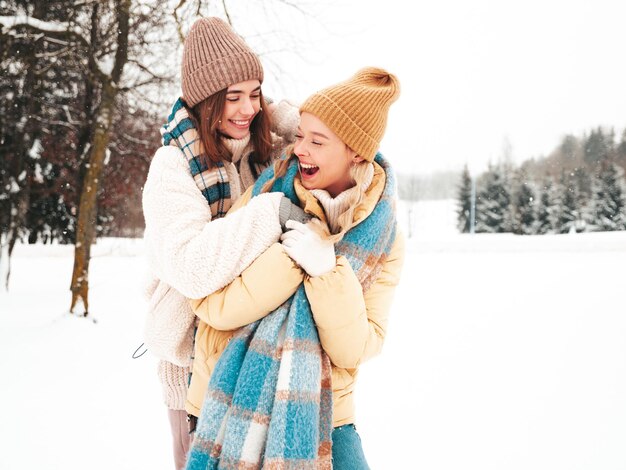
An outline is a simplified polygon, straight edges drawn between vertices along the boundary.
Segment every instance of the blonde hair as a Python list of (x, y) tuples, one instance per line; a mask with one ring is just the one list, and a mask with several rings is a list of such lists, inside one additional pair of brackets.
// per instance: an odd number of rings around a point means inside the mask
[[(366, 160), (352, 164), (350, 168), (350, 177), (357, 189), (351, 193), (347, 209), (339, 215), (338, 220), (339, 232), (332, 234), (329, 227), (316, 218), (311, 221), (312, 228), (323, 238), (333, 243), (339, 242), (348, 230), (352, 227), (354, 212), (364, 199), (365, 193), (367, 188), (364, 187), (368, 172), (368, 168), (371, 163)], [(274, 163), (274, 177), (266, 182), (261, 189), (261, 193), (269, 192), (277, 179), (285, 175), (290, 164), (296, 156), (293, 152), (294, 145), (290, 145), (284, 152), (290, 157), (279, 160)]]

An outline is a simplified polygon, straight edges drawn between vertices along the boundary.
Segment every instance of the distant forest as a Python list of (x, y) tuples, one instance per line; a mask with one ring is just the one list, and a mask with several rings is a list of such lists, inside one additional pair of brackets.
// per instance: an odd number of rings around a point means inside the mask
[(473, 229), (476, 233), (497, 233), (536, 234), (626, 230), (626, 129), (618, 140), (613, 130), (599, 127), (581, 136), (566, 135), (556, 148), (545, 158), (527, 160), (517, 167), (508, 162), (493, 164), (473, 182), (466, 167), (457, 181), (456, 197), (458, 202), (457, 218), (459, 231), (466, 233)]

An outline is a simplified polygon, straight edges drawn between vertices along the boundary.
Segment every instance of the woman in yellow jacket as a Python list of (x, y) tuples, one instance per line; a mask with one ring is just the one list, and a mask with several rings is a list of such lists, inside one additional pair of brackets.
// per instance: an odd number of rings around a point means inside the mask
[[(359, 365), (380, 352), (384, 341), (392, 299), (399, 280), (404, 254), (403, 238), (395, 231), (395, 214), (391, 219), (389, 249), (383, 256), (366, 260), (372, 267), (364, 280), (345, 257), (336, 255), (335, 246), (348, 232), (370, 217), (384, 196), (389, 200), (390, 168), (377, 151), (385, 129), (388, 109), (399, 94), (399, 84), (394, 76), (381, 69), (365, 68), (348, 80), (312, 95), (300, 108), (301, 119), (293, 149), (273, 169), (273, 177), (262, 186), (265, 192), (296, 163), (300, 174), (293, 179), (293, 187), (300, 205), (314, 220), (307, 224), (289, 220), (280, 241), (271, 246), (228, 286), (205, 298), (191, 301), (192, 308), (200, 320), (196, 338), (192, 379), (187, 397), (187, 412), (199, 417), (210, 376), (220, 356), (233, 335), (239, 328), (257, 321), (276, 309), (303, 284), (322, 347), (332, 364), (332, 465), (336, 470), (368, 468), (354, 424), (355, 416), (353, 393)], [(233, 210), (245, 205), (252, 197), (252, 188), (241, 197)], [(281, 220), (290, 219), (287, 213)]]

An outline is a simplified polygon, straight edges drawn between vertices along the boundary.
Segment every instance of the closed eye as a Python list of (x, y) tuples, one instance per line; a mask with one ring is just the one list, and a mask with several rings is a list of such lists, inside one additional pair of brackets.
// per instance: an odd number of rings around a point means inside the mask
[[(234, 92), (231, 94), (227, 95), (226, 100), (230, 102), (235, 102), (239, 101), (240, 97)], [(260, 99), (260, 93), (257, 93), (250, 95), (250, 99), (256, 101)]]

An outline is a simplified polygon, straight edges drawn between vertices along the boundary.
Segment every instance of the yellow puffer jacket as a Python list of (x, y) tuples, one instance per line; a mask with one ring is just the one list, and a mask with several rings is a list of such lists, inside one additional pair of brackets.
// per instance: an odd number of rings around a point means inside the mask
[[(259, 257), (231, 284), (205, 298), (191, 301), (192, 308), (200, 319), (196, 336), (192, 378), (187, 397), (186, 410), (191, 414), (199, 416), (210, 375), (219, 357), (236, 329), (264, 317), (279, 306), (296, 291), (303, 281), (318, 330), (322, 346), (332, 362), (333, 414), (333, 427), (355, 422), (353, 393), (359, 365), (380, 352), (384, 341), (392, 299), (398, 283), (404, 256), (404, 238), (398, 233), (390, 254), (378, 278), (365, 294), (346, 257), (338, 256), (336, 268), (323, 276), (309, 277), (292, 261), (278, 242)], [(372, 212), (384, 189), (385, 172), (375, 163), (374, 177), (363, 201), (354, 212), (354, 227)], [(295, 189), (305, 211), (326, 222), (324, 211), (315, 197), (296, 180)], [(232, 211), (246, 204), (252, 196), (249, 189), (237, 202)]]

